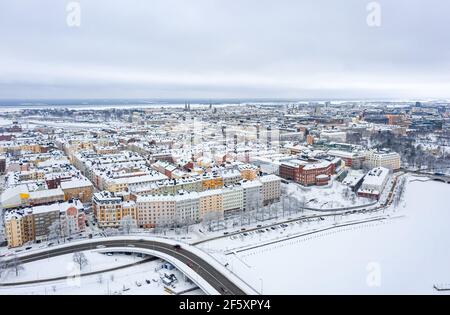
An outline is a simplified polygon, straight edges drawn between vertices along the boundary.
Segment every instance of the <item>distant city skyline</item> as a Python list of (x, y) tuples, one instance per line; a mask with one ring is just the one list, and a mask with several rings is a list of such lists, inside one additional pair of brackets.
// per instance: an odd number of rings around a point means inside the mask
[[(376, 1), (381, 7), (381, 27), (370, 27), (367, 23), (367, 6), (371, 1), (351, 0), (340, 2), (329, 0), (308, 1), (288, 0), (279, 1), (259, 0), (247, 0), (236, 2), (222, 0), (106, 1), (38, 1), (2, 1), (0, 8), (0, 99), (178, 99), (324, 99), (409, 99), (450, 98), (450, 45), (443, 34), (449, 33), (448, 15), (450, 3), (444, 0), (422, 1), (418, 0)], [(67, 5), (71, 2), (80, 3), (80, 27), (70, 27), (67, 23)]]

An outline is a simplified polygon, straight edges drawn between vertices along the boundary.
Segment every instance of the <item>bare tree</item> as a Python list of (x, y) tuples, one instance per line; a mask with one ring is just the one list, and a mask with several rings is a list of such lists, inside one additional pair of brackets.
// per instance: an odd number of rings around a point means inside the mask
[(64, 223), (61, 228), (62, 228), (62, 233), (64, 237), (69, 236), (77, 232), (77, 218), (73, 216), (67, 216), (64, 221)]
[(63, 236), (63, 233), (61, 225), (60, 220), (56, 220), (48, 227), (49, 239), (56, 240), (58, 240), (57, 241), (59, 245), (60, 240)]
[(342, 190), (342, 195), (344, 199), (348, 199), (351, 193), (351, 191), (349, 187), (344, 187), (343, 192)]
[(213, 211), (205, 214), (205, 215), (203, 218), (203, 224), (204, 226), (208, 226), (208, 230), (211, 231), (212, 231), (213, 228), (213, 224), (215, 220), (219, 220), (221, 216), (221, 213), (217, 211)]
[(81, 271), (82, 269), (82, 268), (88, 265), (88, 261), (84, 253), (80, 252), (77, 252), (73, 254), (73, 259), (74, 263), (76, 263), (79, 267)]
[(3, 214), (1, 209), (0, 212), (0, 247), (6, 240), (5, 231), (3, 219)]
[(5, 274), (7, 270), (8, 265), (6, 261), (4, 259), (0, 259), (0, 279), (2, 278), (3, 274)]
[(22, 269), (23, 271), (24, 269), (20, 260), (17, 256), (18, 255), (14, 255), (6, 264), (6, 269), (8, 270), (12, 270), (15, 274), (17, 277)]
[(104, 231), (104, 233), (108, 236), (114, 236), (118, 234), (118, 230), (114, 228), (108, 227), (110, 228), (106, 228)]
[(123, 217), (121, 221), (120, 220), (120, 225), (121, 229), (124, 234), (129, 234), (137, 228), (137, 225), (136, 220), (134, 220), (130, 215)]

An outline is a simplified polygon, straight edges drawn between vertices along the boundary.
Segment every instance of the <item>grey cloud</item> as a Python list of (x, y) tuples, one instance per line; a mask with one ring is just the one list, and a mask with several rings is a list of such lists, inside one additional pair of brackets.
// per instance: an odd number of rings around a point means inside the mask
[(447, 16), (450, 11), (450, 3), (445, 0), (399, 0), (395, 1), (379, 0), (382, 6), (382, 27), (370, 29), (366, 24), (366, 7), (368, 0), (349, 0), (345, 1), (325, 0), (305, 1), (295, 0), (152, 0), (81, 1), (81, 28), (67, 28), (65, 6), (70, 1), (34, 0), (3, 1), (0, 6), (0, 98), (127, 97), (322, 97), (448, 97), (450, 89), (450, 43), (446, 38), (450, 28)]

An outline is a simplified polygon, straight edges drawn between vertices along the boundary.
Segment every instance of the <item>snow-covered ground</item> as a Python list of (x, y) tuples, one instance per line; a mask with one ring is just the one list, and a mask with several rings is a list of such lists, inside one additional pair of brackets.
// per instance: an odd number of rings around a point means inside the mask
[[(438, 293), (433, 288), (434, 284), (450, 284), (450, 231), (447, 226), (450, 221), (450, 185), (432, 181), (423, 182), (410, 179), (406, 189), (404, 201), (395, 212), (386, 211), (385, 215), (390, 215), (389, 219), (372, 221), (360, 224), (335, 228), (265, 246), (225, 255), (223, 251), (251, 245), (255, 240), (266, 236), (257, 235), (225, 241), (219, 240), (205, 243), (200, 245), (223, 262), (229, 262), (229, 268), (255, 288), (266, 294), (383, 294), (418, 293), (429, 294)], [(309, 229), (330, 227), (330, 223), (325, 221), (310, 223)], [(288, 230), (300, 229), (294, 226), (287, 227), (285, 233), (295, 233)], [(339, 220), (339, 224), (345, 223), (345, 217)], [(371, 216), (382, 216), (381, 212)], [(278, 231), (267, 232), (275, 235)]]
[[(18, 276), (11, 270), (9, 273), (1, 278), (1, 282), (18, 282), (34, 280), (54, 278), (63, 276), (67, 276), (76, 269), (76, 265), (73, 261), (73, 254), (68, 254), (42, 260), (28, 263), (22, 265), (23, 269), (20, 271)], [(81, 269), (81, 274), (99, 271), (121, 266), (132, 264), (141, 261), (143, 258), (133, 255), (115, 254), (111, 256), (94, 251), (86, 251), (84, 254), (89, 263)]]
[(3, 126), (12, 125), (13, 121), (8, 119), (6, 119), (2, 117), (0, 117), (0, 126)]
[[(0, 295), (15, 294), (22, 294), (31, 295), (35, 294), (80, 295), (93, 294), (98, 295), (107, 294), (158, 295), (180, 293), (186, 290), (194, 290), (188, 292), (197, 295), (204, 293), (194, 284), (187, 279), (177, 270), (160, 269), (163, 263), (161, 260), (157, 260), (134, 266), (118, 270), (103, 273), (101, 275), (94, 275), (57, 281), (11, 287), (0, 287)], [(162, 283), (161, 278), (165, 275), (174, 274), (178, 281), (167, 287), (173, 292), (167, 291), (166, 286)]]
[(305, 198), (305, 206), (310, 208), (327, 209), (348, 207), (365, 205), (373, 203), (371, 199), (356, 196), (352, 191), (348, 191), (348, 195), (343, 194), (348, 187), (337, 181), (333, 180), (328, 186), (322, 187), (317, 186), (305, 187), (295, 183), (289, 183), (286, 190), (287, 194), (291, 194), (299, 198)]

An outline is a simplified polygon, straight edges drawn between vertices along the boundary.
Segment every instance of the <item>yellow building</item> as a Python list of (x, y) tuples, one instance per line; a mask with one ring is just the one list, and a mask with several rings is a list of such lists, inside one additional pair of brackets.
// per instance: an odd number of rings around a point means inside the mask
[(76, 179), (76, 180), (65, 181), (61, 182), (61, 188), (64, 192), (65, 200), (75, 199), (79, 199), (82, 203), (90, 202), (92, 198), (94, 189), (92, 183), (87, 180), (80, 180)]
[(133, 220), (137, 220), (137, 214), (136, 205), (134, 201), (123, 201), (123, 198), (121, 196), (117, 196), (113, 193), (106, 191), (104, 191), (99, 193), (95, 193), (92, 200), (93, 204), (94, 214), (98, 222), (98, 226), (103, 228), (108, 227), (119, 227), (123, 218), (130, 215)]
[(210, 190), (199, 193), (199, 219), (202, 220), (204, 219), (206, 215), (212, 212), (216, 212), (223, 216), (223, 193), (222, 189), (218, 189), (214, 190)]
[(258, 175), (259, 170), (258, 167), (255, 166), (250, 164), (247, 164), (239, 166), (239, 170), (241, 174), (242, 179), (250, 181), (252, 181), (256, 179)]
[(24, 210), (15, 210), (5, 214), (5, 230), (8, 247), (18, 247), (34, 239), (34, 223), (32, 215), (27, 214)]
[(223, 186), (223, 178), (219, 176), (209, 174), (205, 174), (202, 178), (202, 184), (203, 190), (208, 190), (222, 188)]

